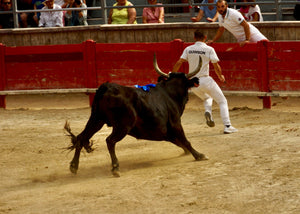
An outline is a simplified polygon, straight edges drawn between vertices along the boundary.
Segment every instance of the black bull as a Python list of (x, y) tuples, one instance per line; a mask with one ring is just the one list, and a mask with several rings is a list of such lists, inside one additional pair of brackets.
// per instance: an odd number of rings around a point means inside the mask
[(106, 124), (112, 127), (112, 132), (106, 139), (107, 146), (111, 157), (113, 175), (119, 176), (119, 164), (115, 152), (115, 144), (123, 139), (126, 135), (130, 135), (138, 139), (142, 139), (160, 141), (168, 141), (182, 148), (186, 154), (190, 153), (194, 156), (195, 160), (203, 160), (207, 159), (204, 154), (197, 152), (191, 145), (187, 139), (181, 124), (181, 117), (188, 99), (188, 89), (198, 84), (198, 78), (188, 79), (200, 70), (202, 63), (201, 57), (199, 60), (199, 64), (197, 69), (193, 72), (187, 75), (183, 73), (173, 73), (165, 74), (157, 67), (156, 58), (154, 55), (154, 66), (156, 71), (161, 75), (160, 79), (155, 87), (146, 92), (141, 89), (128, 87), (112, 83), (105, 83), (100, 86), (96, 92), (92, 106), (90, 117), (84, 130), (77, 136), (72, 133), (69, 125), (66, 121), (65, 129), (71, 137), (72, 143), (69, 149), (75, 149), (75, 153), (73, 159), (70, 164), (70, 169), (72, 173), (76, 173), (78, 169), (80, 153), (83, 146), (87, 152), (93, 152), (92, 145), (88, 140)]

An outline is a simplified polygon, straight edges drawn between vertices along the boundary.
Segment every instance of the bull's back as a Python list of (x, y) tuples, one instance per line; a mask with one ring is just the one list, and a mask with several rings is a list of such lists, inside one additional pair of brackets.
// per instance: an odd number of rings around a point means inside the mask
[(178, 117), (176, 107), (175, 109), (169, 97), (165, 95), (165, 93), (158, 88), (154, 88), (149, 92), (145, 92), (140, 89), (133, 88), (120, 85), (113, 83), (103, 83), (98, 89), (95, 96), (92, 108), (92, 112), (97, 115), (109, 126), (119, 126), (126, 127), (128, 131), (128, 134), (139, 139), (158, 140), (166, 140), (168, 133), (168, 128), (175, 115)]
[(94, 108), (101, 109), (107, 109), (124, 108), (129, 105), (133, 105), (136, 101), (137, 99), (137, 95), (135, 89), (117, 84), (113, 83), (104, 83), (97, 89), (92, 107)]
[(101, 120), (105, 122), (109, 126), (113, 126), (121, 122), (122, 120), (130, 125), (134, 122), (135, 118), (135, 111), (133, 107), (137, 99), (137, 96), (134, 88), (124, 86), (113, 83), (104, 83), (97, 89), (92, 106), (92, 115), (97, 117)]

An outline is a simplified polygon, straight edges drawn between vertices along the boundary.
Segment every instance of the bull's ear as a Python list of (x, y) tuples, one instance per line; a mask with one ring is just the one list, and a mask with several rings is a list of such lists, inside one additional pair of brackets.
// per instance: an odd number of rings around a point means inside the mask
[(157, 82), (159, 82), (167, 80), (168, 78), (164, 76), (159, 76)]
[(199, 85), (199, 78), (195, 77), (191, 79), (190, 82), (190, 87), (198, 87)]

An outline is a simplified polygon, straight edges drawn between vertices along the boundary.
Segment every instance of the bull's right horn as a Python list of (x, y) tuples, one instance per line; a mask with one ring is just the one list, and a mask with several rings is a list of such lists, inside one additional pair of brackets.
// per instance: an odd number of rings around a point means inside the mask
[(161, 71), (157, 64), (156, 53), (154, 53), (153, 64), (156, 72), (160, 75), (161, 75), (165, 77), (169, 77), (169, 75)]
[(199, 58), (199, 62), (197, 68), (192, 72), (187, 74), (186, 77), (189, 78), (195, 75), (199, 72), (200, 72), (202, 65), (202, 59), (200, 55)]

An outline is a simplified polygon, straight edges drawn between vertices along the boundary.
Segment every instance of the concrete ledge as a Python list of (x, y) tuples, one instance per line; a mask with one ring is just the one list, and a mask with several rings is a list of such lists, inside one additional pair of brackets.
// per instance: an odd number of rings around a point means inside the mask
[[(87, 26), (43, 28), (29, 28), (7, 29), (0, 29), (0, 42), (7, 46), (28, 46), (45, 45), (68, 44), (78, 44), (90, 39), (91, 39), (98, 43), (129, 43), (152, 42), (169, 42), (175, 39), (181, 39), (186, 42), (193, 42), (193, 32), (197, 29), (201, 29), (208, 35), (208, 39), (211, 39), (215, 34), (218, 28), (218, 23), (203, 23), (205, 22), (191, 23), (181, 22), (179, 23), (151, 24), (119, 25), (95, 25)], [(254, 22), (253, 24), (271, 41), (291, 41), (300, 40), (300, 21), (281, 21), (271, 22), (267, 21), (265, 22)], [(235, 38), (226, 30), (224, 34), (218, 42), (231, 43), (236, 42)]]

